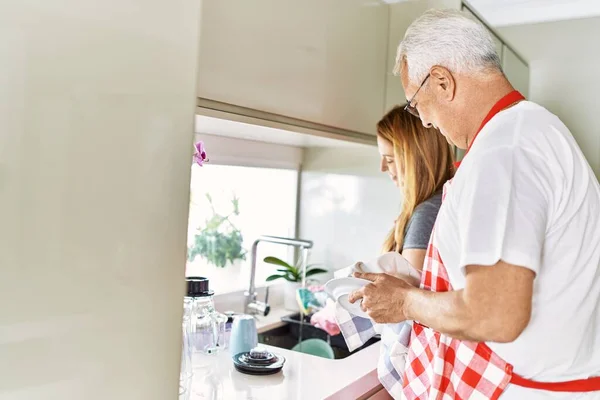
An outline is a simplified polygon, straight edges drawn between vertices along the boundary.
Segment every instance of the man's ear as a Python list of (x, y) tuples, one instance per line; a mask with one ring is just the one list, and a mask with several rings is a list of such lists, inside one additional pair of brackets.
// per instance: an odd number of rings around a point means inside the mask
[(456, 83), (452, 74), (447, 68), (439, 66), (435, 66), (430, 69), (430, 74), (432, 81), (433, 86), (437, 94), (438, 98), (442, 98), (447, 101), (452, 101), (455, 95)]

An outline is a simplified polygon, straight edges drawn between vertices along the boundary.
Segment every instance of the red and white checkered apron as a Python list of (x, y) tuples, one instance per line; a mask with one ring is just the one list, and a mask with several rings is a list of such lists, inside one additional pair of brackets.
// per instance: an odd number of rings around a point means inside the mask
[[(562, 382), (538, 382), (527, 379), (513, 373), (513, 366), (494, 353), (485, 343), (459, 340), (437, 332), (415, 321), (412, 329), (405, 371), (403, 375), (403, 395), (409, 400), (498, 399), (509, 384), (535, 389), (560, 392), (585, 392), (600, 391), (600, 377)], [(427, 251), (420, 285), (422, 289), (440, 292), (453, 290), (449, 280), (449, 276), (436, 246), (435, 236), (432, 232)], [(450, 180), (444, 187), (443, 199), (451, 183)]]
[[(413, 327), (406, 364), (406, 369), (403, 377), (404, 395), (408, 400), (417, 399), (498, 399), (510, 381), (512, 374), (512, 366), (499, 357), (484, 343), (457, 340), (433, 330), (415, 321)], [(435, 236), (432, 232), (426, 255), (421, 282), (422, 289), (440, 292), (453, 290), (448, 275), (435, 243)], [(450, 181), (444, 188), (444, 198)]]

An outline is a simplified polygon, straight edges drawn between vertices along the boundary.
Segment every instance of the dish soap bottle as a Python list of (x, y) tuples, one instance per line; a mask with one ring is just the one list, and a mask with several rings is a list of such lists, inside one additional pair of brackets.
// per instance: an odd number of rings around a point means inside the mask
[(225, 348), (225, 325), (227, 321), (227, 317), (215, 310), (213, 299), (214, 292), (209, 289), (209, 280), (202, 277), (187, 277), (187, 294), (185, 300), (186, 307), (190, 309), (191, 323), (191, 332), (190, 336), (191, 340), (192, 350), (195, 355), (208, 355), (216, 353)]

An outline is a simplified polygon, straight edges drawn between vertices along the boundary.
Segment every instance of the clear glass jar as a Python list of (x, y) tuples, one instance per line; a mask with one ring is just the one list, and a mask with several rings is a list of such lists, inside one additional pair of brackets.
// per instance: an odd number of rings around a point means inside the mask
[(206, 354), (213, 354), (225, 348), (225, 325), (227, 321), (227, 317), (215, 310), (212, 296), (208, 297), (201, 297), (195, 298), (194, 315), (192, 327), (193, 347), (194, 352)]
[(231, 332), (235, 314), (235, 312), (231, 311), (227, 311), (224, 313), (227, 318), (227, 321), (225, 325), (225, 332), (224, 347), (227, 348), (229, 347)]
[(186, 299), (186, 307), (190, 309), (191, 323), (191, 332), (190, 336), (191, 340), (192, 351), (194, 355), (210, 355), (218, 352), (226, 347), (225, 328), (227, 317), (223, 314), (215, 310), (213, 299), (214, 292), (209, 290), (209, 279), (198, 277), (187, 278), (188, 288)]

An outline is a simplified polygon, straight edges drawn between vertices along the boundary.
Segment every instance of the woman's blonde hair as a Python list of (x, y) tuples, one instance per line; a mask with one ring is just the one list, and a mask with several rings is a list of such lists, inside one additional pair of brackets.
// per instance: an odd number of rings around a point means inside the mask
[(386, 239), (383, 248), (384, 252), (394, 251), (401, 252), (403, 248), (405, 232), (409, 221), (416, 207), (442, 189), (445, 182), (452, 178), (454, 171), (452, 150), (446, 140), (436, 129), (424, 127), (419, 118), (404, 110), (404, 106), (394, 106), (377, 124), (377, 132), (378, 136), (390, 142), (394, 150), (394, 160), (398, 174), (402, 174), (403, 182), (403, 202), (400, 214), (396, 220), (394, 229), (391, 230)]

